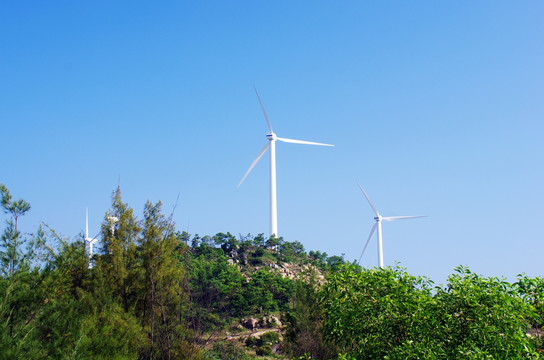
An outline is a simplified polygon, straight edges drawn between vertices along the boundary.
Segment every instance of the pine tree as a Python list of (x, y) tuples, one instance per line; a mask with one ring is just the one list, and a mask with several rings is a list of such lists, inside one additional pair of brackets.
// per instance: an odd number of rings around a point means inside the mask
[(6, 221), (7, 225), (1, 238), (0, 251), (0, 258), (2, 265), (1, 271), (4, 276), (13, 276), (16, 271), (24, 261), (25, 257), (21, 249), (25, 241), (21, 236), (18, 227), (18, 222), (19, 218), (27, 213), (30, 209), (30, 204), (21, 199), (14, 201), (8, 189), (2, 184), (0, 184), (1, 205), (5, 213), (9, 215), (10, 218)]
[[(122, 202), (121, 189), (117, 188), (112, 197), (112, 210), (107, 212), (102, 228), (102, 256), (98, 258), (97, 273), (103, 277), (102, 281), (113, 297), (118, 300), (126, 312), (132, 311), (138, 313), (139, 304), (142, 300), (141, 295), (143, 276), (141, 263), (138, 259), (139, 254), (138, 245), (140, 241), (141, 229), (133, 213), (133, 209), (126, 204)], [(118, 220), (113, 222), (113, 217)]]
[(160, 202), (154, 205), (147, 201), (144, 211), (143, 232), (140, 245), (145, 275), (145, 282), (146, 308), (144, 314), (143, 322), (150, 339), (150, 346), (148, 355), (150, 359), (172, 359), (189, 358), (197, 353), (189, 342), (189, 336), (184, 315), (187, 296), (182, 285), (185, 275), (184, 269), (178, 259), (183, 257), (178, 253), (183, 250), (181, 239), (175, 234), (173, 221), (162, 214)]
[(42, 355), (36, 340), (36, 333), (37, 319), (44, 300), (43, 278), (38, 268), (30, 269), (30, 264), (34, 260), (35, 250), (42, 244), (41, 231), (35, 239), (23, 237), (19, 229), (19, 219), (31, 209), (30, 204), (23, 200), (14, 200), (8, 189), (0, 183), (0, 204), (3, 210), (8, 216), (5, 229), (1, 237), (0, 249), (0, 352), (3, 358), (20, 358), (24, 355), (26, 359), (38, 358)]

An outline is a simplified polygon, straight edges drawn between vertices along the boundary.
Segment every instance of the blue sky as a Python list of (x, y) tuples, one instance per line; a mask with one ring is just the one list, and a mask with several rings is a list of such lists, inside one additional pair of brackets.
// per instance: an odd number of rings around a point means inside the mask
[[(282, 143), (277, 145), (279, 234), (289, 241), (300, 240), (306, 248), (357, 259), (373, 224), (373, 213), (355, 184), (358, 179), (383, 215), (430, 215), (426, 218), (384, 224), (385, 264), (398, 262), (410, 272), (443, 282), (457, 265), (464, 265), (481, 274), (514, 279), (517, 273), (542, 276), (543, 220), (544, 49), (543, 2), (481, 1), (477, 2), (387, 1), (298, 1), (110, 2), (31, 1), (0, 3), (0, 116), (2, 147), (0, 179), (16, 197), (30, 201), (33, 211), (22, 220), (23, 229), (31, 233), (42, 220), (71, 239), (84, 229), (85, 208), (89, 207), (90, 233), (97, 232), (120, 176), (124, 199), (141, 215), (145, 201), (163, 201), (167, 213), (180, 195), (174, 218), (179, 229), (203, 235), (229, 231), (234, 234), (268, 233), (268, 157), (263, 158), (240, 188), (235, 187), (266, 141), (266, 124), (253, 89), (257, 86), (277, 136), (336, 144), (335, 149)], [(375, 239), (363, 257), (362, 266), (377, 265)]]

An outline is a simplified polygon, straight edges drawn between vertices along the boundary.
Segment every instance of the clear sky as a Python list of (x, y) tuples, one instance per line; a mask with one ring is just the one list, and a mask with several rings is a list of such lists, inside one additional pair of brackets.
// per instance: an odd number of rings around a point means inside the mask
[[(373, 223), (373, 212), (357, 187), (359, 181), (383, 215), (426, 215), (430, 217), (383, 224), (385, 263), (390, 266), (397, 261), (411, 273), (428, 276), (440, 283), (460, 264), (487, 276), (505, 276), (512, 281), (518, 273), (543, 276), (544, 161), (544, 1), (487, 1), (91, 1), (4, 1), (0, 3), (0, 125), (1, 153), (0, 178), (16, 198), (24, 198), (32, 204), (31, 214), (22, 219), (21, 227), (31, 233), (42, 220), (67, 237), (75, 238), (85, 227), (85, 208), (89, 207), (90, 233), (97, 233), (120, 177), (123, 198), (141, 216), (145, 200), (162, 201), (168, 214), (180, 196), (174, 216), (178, 229), (203, 235), (229, 231), (234, 234), (269, 234), (268, 156), (262, 159), (240, 188), (235, 187), (266, 141), (267, 127), (252, 86), (257, 86), (277, 136), (336, 144), (333, 148), (277, 143), (278, 212), (279, 234), (289, 241), (301, 240), (307, 250), (319, 250), (357, 260)], [(361, 260), (364, 267), (377, 265), (375, 239)]]

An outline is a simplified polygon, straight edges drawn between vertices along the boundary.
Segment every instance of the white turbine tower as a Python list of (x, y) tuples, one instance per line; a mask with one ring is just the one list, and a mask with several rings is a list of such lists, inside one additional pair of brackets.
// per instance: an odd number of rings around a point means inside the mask
[(359, 263), (374, 233), (377, 228), (378, 248), (378, 261), (379, 267), (384, 268), (383, 253), (382, 230), (382, 221), (393, 221), (407, 219), (426, 217), (427, 216), (399, 216), (385, 217), (381, 216), (377, 209), (371, 201), (367, 194), (360, 184), (357, 183), (374, 212), (376, 216), (373, 218), (376, 222), (372, 228), (369, 236), (359, 259)]
[(264, 146), (258, 156), (253, 162), (237, 186), (240, 186), (267, 150), (270, 148), (270, 235), (278, 236), (277, 223), (277, 208), (276, 185), (276, 150), (275, 152), (276, 141), (299, 144), (329, 146), (335, 146), (328, 144), (284, 138), (278, 137), (273, 131), (272, 127), (262, 102), (256, 88), (254, 88), (268, 126), (269, 131), (266, 135), (269, 142)]
[(85, 238), (85, 242), (88, 244), (89, 248), (89, 264), (88, 266), (90, 270), (92, 267), (92, 261), (91, 263), (93, 252), (93, 245), (99, 240), (94, 238), (89, 237), (88, 228), (88, 209), (86, 209), (86, 223)]

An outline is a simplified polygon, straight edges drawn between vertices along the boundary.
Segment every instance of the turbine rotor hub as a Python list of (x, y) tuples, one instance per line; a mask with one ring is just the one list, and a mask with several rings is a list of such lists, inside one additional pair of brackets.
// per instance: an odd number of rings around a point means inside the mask
[(269, 141), (273, 141), (277, 140), (277, 137), (275, 133), (271, 132), (272, 133), (268, 133), (266, 136)]

